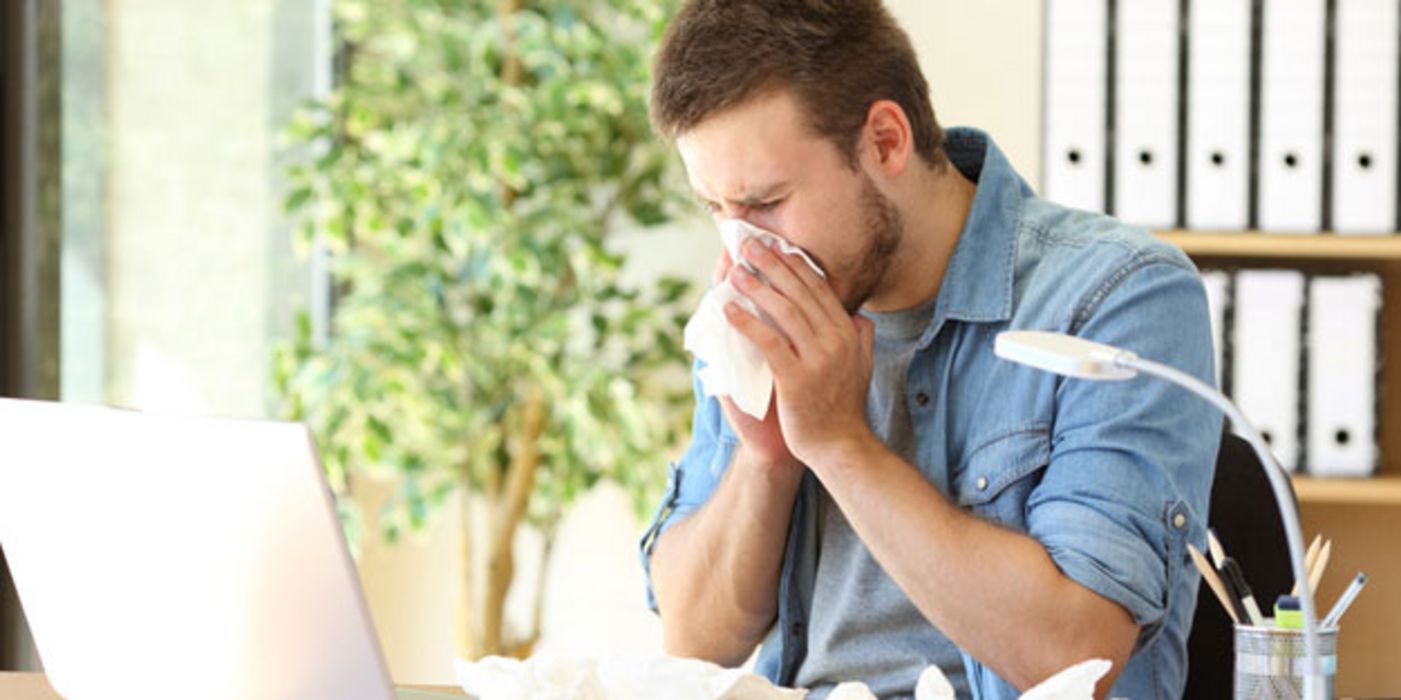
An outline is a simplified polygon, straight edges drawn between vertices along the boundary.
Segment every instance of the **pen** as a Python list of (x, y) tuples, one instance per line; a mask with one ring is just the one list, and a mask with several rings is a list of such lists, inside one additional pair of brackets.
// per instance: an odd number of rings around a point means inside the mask
[(1241, 604), (1237, 611), (1248, 624), (1258, 626), (1263, 624), (1264, 618), (1238, 564), (1231, 558), (1225, 554), (1224, 549), (1212, 530), (1208, 530), (1208, 544), (1218, 572), (1227, 589), (1231, 592), (1233, 599)]
[(1322, 624), (1325, 628), (1336, 626), (1341, 617), (1345, 613), (1367, 582), (1366, 573), (1359, 572), (1348, 587), (1343, 593), (1325, 618)]
[(1219, 569), (1223, 572), (1223, 577), (1228, 580), (1236, 595), (1240, 600), (1249, 620), (1250, 624), (1257, 626), (1263, 625), (1264, 619), (1252, 591), (1244, 579), (1243, 573), (1235, 560), (1227, 556)]

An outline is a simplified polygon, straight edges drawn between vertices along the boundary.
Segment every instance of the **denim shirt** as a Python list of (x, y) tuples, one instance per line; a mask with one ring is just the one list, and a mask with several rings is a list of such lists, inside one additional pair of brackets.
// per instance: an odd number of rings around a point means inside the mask
[[(1106, 383), (1064, 378), (996, 358), (993, 351), (995, 335), (1008, 329), (1055, 330), (1122, 347), (1213, 382), (1212, 344), (1205, 291), (1193, 265), (1181, 251), (1144, 231), (1099, 214), (1068, 209), (1037, 198), (985, 133), (970, 129), (949, 129), (945, 148), (953, 165), (977, 186), (974, 201), (907, 375), (907, 400), (917, 438), (918, 470), (945, 497), (967, 513), (1036, 539), (1066, 576), (1127, 610), (1141, 629), (1133, 653), (1110, 695), (1138, 700), (1179, 698), (1185, 685), (1187, 640), (1200, 578), (1187, 559), (1186, 543), (1204, 544), (1207, 506), (1223, 419), (1215, 409), (1186, 391), (1150, 377)], [(806, 630), (817, 560), (816, 480), (808, 471), (795, 500), (781, 569), (777, 620), (760, 648), (755, 671), (780, 684), (790, 684), (805, 655)], [(700, 507), (717, 487), (739, 442), (715, 399), (704, 396), (697, 381), (692, 440), (680, 460), (672, 465), (664, 498), (640, 546), (645, 570), (658, 536)], [(965, 652), (962, 657), (974, 699), (1015, 699), (1020, 692)], [(648, 602), (656, 610), (649, 575)]]

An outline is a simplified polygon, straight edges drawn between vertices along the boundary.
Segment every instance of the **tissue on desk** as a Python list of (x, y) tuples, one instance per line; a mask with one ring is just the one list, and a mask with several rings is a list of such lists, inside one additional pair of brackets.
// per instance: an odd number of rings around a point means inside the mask
[(1093, 659), (1069, 667), (1042, 682), (1021, 695), (1019, 700), (1093, 700), (1095, 696), (1095, 687), (1098, 682), (1113, 666), (1109, 660)]
[[(757, 347), (730, 325), (724, 314), (725, 305), (733, 301), (771, 326), (774, 322), (726, 279), (719, 282), (706, 293), (684, 331), (684, 348), (706, 363), (698, 374), (705, 396), (729, 396), (741, 411), (761, 421), (767, 413), (773, 386), (772, 371)], [(734, 264), (753, 270), (743, 259), (740, 251), (745, 242), (754, 238), (785, 253), (798, 255), (821, 277), (825, 278), (825, 273), (805, 252), (775, 234), (755, 227), (742, 220), (724, 220), (719, 224), (722, 240)]]
[(738, 669), (728, 669), (700, 660), (665, 657), (615, 657), (596, 661), (539, 656), (523, 661), (492, 656), (477, 662), (457, 661), (456, 668), (459, 685), (470, 695), (481, 700), (633, 700), (641, 698), (667, 698), (671, 700), (803, 700), (807, 691), (774, 687), (767, 679)]
[[(670, 700), (804, 700), (808, 690), (775, 687), (766, 679), (739, 669), (728, 669), (705, 661), (668, 657), (615, 657), (599, 660), (561, 658), (541, 655), (524, 661), (493, 656), (476, 662), (456, 661), (457, 683), (472, 697), (482, 700), (635, 700), (641, 698), (666, 698)], [(1023, 694), (1020, 700), (1093, 700), (1095, 685), (1113, 665), (1107, 660), (1090, 660), (1067, 668)], [(919, 677), (914, 694), (915, 700), (955, 700), (954, 689), (937, 666), (929, 666)], [(864, 683), (852, 682), (838, 684), (828, 696), (829, 700), (876, 700), (874, 695)]]

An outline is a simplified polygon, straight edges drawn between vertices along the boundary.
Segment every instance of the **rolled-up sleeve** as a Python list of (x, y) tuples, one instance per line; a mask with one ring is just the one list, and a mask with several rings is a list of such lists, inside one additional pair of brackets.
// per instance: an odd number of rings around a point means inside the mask
[[(1156, 633), (1170, 608), (1175, 575), (1187, 575), (1179, 570), (1185, 541), (1202, 537), (1223, 418), (1215, 408), (1185, 390), (1156, 378), (1141, 376), (1130, 380), (1102, 382), (1062, 378), (1057, 384), (1050, 461), (1044, 476), (1027, 501), (1027, 531), (1044, 545), (1056, 564), (1069, 578), (1126, 609), (1141, 627), (1140, 645)], [(1085, 298), (1068, 325), (1073, 334), (1134, 351), (1141, 356), (1176, 367), (1208, 383), (1213, 381), (1211, 336), (1205, 296), (1199, 276), (1186, 262), (1163, 253), (1161, 258), (1144, 260)]]
[(651, 579), (650, 566), (653, 550), (660, 536), (692, 513), (710, 497), (729, 463), (737, 443), (734, 436), (725, 424), (718, 399), (704, 395), (698, 376), (698, 371), (702, 365), (697, 361), (692, 373), (696, 404), (692, 424), (692, 435), (689, 445), (679, 461), (670, 464), (666, 488), (651, 523), (642, 537), (639, 545), (641, 561), (645, 577), (648, 606), (656, 613), (657, 607)]

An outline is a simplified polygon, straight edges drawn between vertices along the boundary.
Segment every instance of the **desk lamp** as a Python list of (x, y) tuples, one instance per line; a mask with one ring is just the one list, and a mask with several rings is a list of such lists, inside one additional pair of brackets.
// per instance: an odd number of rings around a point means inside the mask
[[(1039, 331), (1005, 331), (996, 336), (994, 351), (1001, 358), (1067, 377), (1095, 380), (1125, 380), (1142, 373), (1154, 376), (1186, 389), (1209, 402), (1224, 413), (1252, 446), (1266, 472), (1282, 516), (1292, 567), (1297, 581), (1308, 581), (1302, 532), (1298, 514), (1286, 476), (1258, 431), (1225, 395), (1188, 374), (1166, 365), (1142, 358), (1130, 351), (1063, 334)], [(1300, 600), (1304, 624), (1304, 639), (1307, 663), (1304, 686), (1304, 700), (1323, 700), (1323, 690), (1319, 655), (1318, 626), (1312, 591), (1305, 584), (1301, 589)]]

